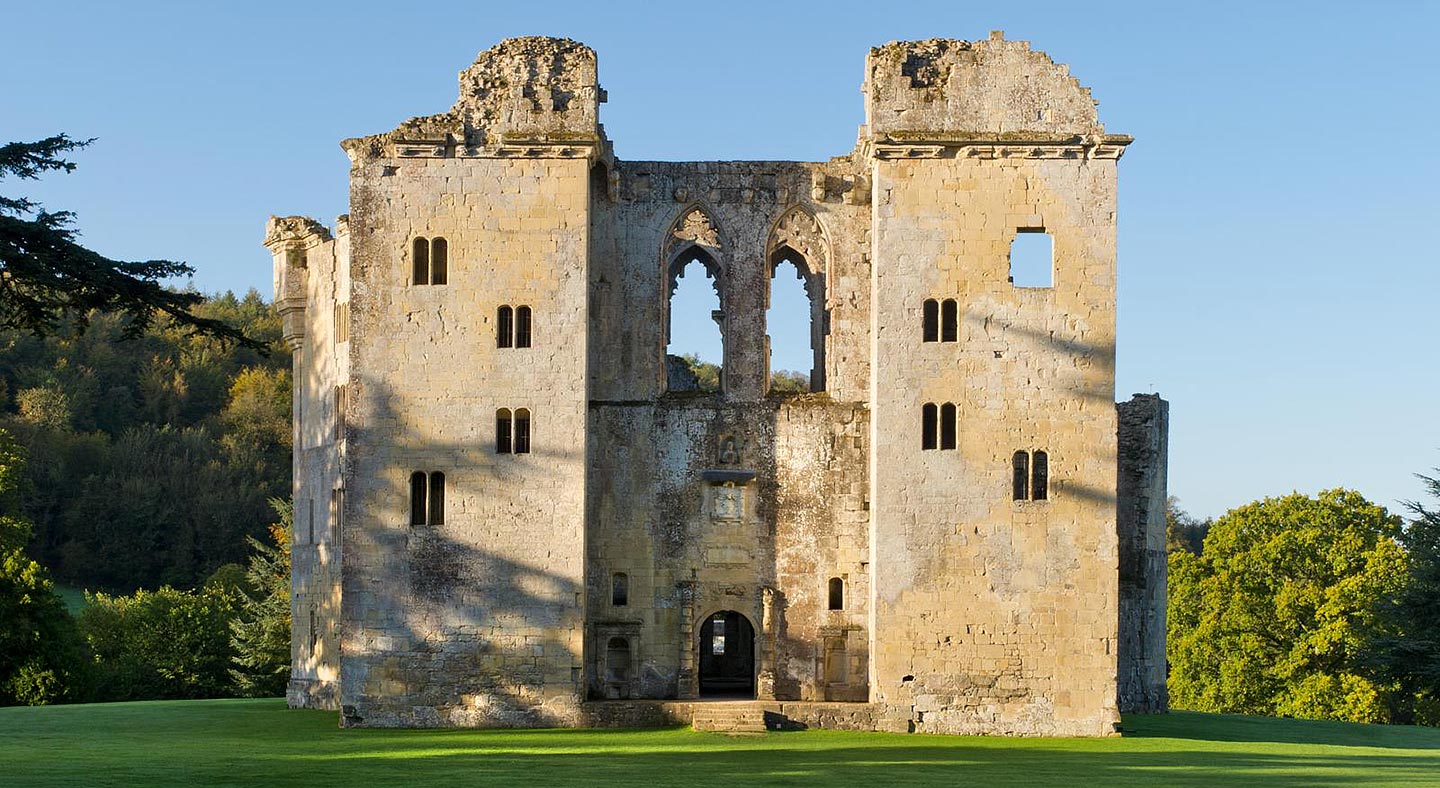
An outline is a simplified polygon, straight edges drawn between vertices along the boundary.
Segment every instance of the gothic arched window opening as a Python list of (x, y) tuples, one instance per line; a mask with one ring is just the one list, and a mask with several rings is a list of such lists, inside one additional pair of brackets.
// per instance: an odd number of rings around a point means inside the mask
[(670, 265), (668, 285), (666, 339), (666, 388), (670, 391), (720, 391), (723, 387), (723, 373), (725, 353), (724, 318), (720, 265), (704, 249), (692, 245), (681, 252)]
[(805, 257), (788, 246), (783, 245), (773, 251), (771, 257), (771, 279), (766, 316), (771, 391), (824, 391), (824, 339), (827, 332), (823, 276), (815, 272)]
[(445, 238), (438, 237), (432, 238), (416, 237), (412, 243), (412, 285), (446, 285), (448, 278), (448, 244)]

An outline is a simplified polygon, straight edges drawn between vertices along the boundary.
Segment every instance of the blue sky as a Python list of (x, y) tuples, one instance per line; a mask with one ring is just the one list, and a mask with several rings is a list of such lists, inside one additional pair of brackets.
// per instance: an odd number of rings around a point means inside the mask
[(52, 4), (6, 2), (6, 68), (0, 71), (0, 136), (8, 142), (63, 132), (98, 139), (73, 174), (23, 186), (51, 208), (77, 211), (86, 243), (114, 257), (183, 259), (195, 265), (200, 290), (270, 288), (269, 260), (259, 242), (267, 215), (303, 213), (328, 221), (346, 210), (346, 160), (337, 143), (342, 138), (390, 130), (406, 117), (446, 110), (454, 100), (456, 73), (501, 37), (524, 34), (569, 35), (595, 47), (609, 98), (601, 117), (621, 159), (820, 159), (849, 152), (863, 116), (859, 88), (866, 48), (891, 40), (935, 37), (980, 38), (996, 28), (1048, 52), (1095, 92), (1107, 130), (1138, 137), (1121, 163), (1118, 396), (1157, 390), (1172, 402), (1171, 490), (1190, 511), (1211, 516), (1258, 497), (1347, 485), (1388, 506), (1423, 495), (1414, 474), (1440, 465), (1440, 353), (1434, 313), (1440, 302), (1440, 268), (1434, 236), (1440, 209), (1440, 149), (1431, 138), (1440, 123), (1440, 79), (1433, 61), (1440, 3), (996, 3), (992, 2), (647, 4), (639, 3), (67, 3), (62, 17)]

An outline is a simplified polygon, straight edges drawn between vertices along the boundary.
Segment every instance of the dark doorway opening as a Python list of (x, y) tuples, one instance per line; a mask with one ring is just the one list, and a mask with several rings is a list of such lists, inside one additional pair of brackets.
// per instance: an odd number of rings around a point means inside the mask
[(720, 697), (755, 698), (755, 684), (754, 629), (748, 619), (737, 611), (715, 612), (707, 618), (700, 630), (699, 693), (706, 697)]

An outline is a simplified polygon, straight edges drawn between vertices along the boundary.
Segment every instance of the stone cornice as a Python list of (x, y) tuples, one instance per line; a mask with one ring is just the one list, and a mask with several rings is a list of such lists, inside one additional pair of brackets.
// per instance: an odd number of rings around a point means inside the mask
[(1104, 135), (1096, 137), (1049, 137), (1038, 135), (999, 134), (995, 135), (958, 135), (935, 134), (884, 138), (873, 141), (873, 158), (883, 160), (950, 158), (1001, 159), (1119, 159), (1133, 138), (1127, 135)]

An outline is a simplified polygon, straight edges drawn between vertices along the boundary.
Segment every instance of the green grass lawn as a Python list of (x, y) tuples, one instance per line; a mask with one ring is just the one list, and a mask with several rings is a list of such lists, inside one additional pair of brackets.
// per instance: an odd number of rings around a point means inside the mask
[(1123, 739), (1015, 739), (814, 731), (735, 737), (678, 729), (631, 731), (580, 731), (339, 730), (336, 713), (288, 710), (281, 700), (216, 700), (0, 709), (0, 786), (347, 786), (357, 788), (498, 785), (616, 786), (867, 786), (1014, 786), (1059, 785), (1074, 788), (1117, 788), (1121, 786), (1258, 786), (1262, 788), (1345, 786), (1440, 786), (1440, 729), (1352, 725), (1186, 713), (1127, 717)]

